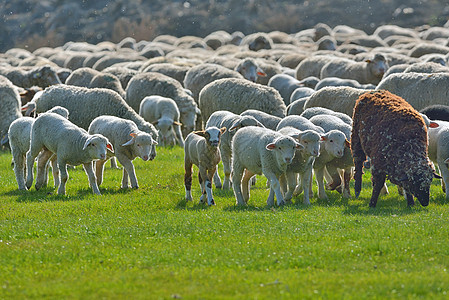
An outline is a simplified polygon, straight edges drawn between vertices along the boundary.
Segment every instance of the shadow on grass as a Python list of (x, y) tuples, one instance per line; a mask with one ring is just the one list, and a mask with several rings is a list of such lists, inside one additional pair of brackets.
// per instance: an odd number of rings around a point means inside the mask
[[(179, 200), (175, 207), (176, 210), (182, 210), (197, 211), (206, 210), (211, 208), (213, 207), (209, 206), (205, 203), (199, 203), (199, 201), (198, 200), (188, 201), (183, 198), (184, 199)], [(193, 203), (193, 206), (190, 206), (189, 203)]]

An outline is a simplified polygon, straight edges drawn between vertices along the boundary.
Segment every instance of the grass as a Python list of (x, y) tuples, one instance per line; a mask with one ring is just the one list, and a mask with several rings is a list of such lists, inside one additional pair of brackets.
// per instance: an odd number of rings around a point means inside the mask
[(369, 174), (364, 174), (364, 187), (359, 199), (344, 200), (335, 192), (328, 192), (329, 202), (313, 198), (311, 206), (302, 205), (302, 195), (293, 200), (295, 204), (279, 208), (268, 208), (265, 201), (268, 194), (263, 177), (259, 177), (256, 187), (252, 189), (248, 207), (236, 207), (233, 193), (214, 189), (216, 206), (210, 207), (197, 204), (200, 195), (196, 176), (193, 188), (194, 203), (184, 201), (182, 148), (177, 147), (170, 149), (160, 149), (154, 162), (135, 161), (140, 186), (138, 190), (120, 190), (121, 171), (107, 168), (101, 190), (102, 196), (93, 195), (81, 167), (70, 170), (66, 196), (57, 196), (53, 187), (38, 190), (18, 191), (10, 163), (11, 155), (4, 151), (0, 155), (0, 299), (44, 298), (49, 299), (177, 299), (288, 299), (433, 298), (446, 298), (449, 291), (449, 239), (448, 206), (437, 180), (432, 186), (430, 206), (408, 208), (404, 199), (398, 196), (396, 188), (390, 185), (390, 195), (380, 198), (376, 209), (368, 209), (370, 190)]

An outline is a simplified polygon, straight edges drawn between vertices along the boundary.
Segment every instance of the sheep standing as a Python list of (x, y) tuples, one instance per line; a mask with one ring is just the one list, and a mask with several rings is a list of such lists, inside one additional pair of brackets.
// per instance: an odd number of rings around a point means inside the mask
[(181, 131), (182, 124), (179, 121), (180, 117), (180, 113), (175, 101), (169, 98), (160, 96), (148, 96), (144, 98), (140, 104), (139, 115), (143, 117), (145, 121), (152, 123), (159, 129), (159, 136), (161, 145), (174, 145), (176, 141), (179, 145), (184, 146), (184, 142)]
[(358, 100), (354, 109), (353, 122), (353, 129), (351, 139), (351, 145), (355, 168), (355, 195), (359, 196), (362, 185), (362, 168), (367, 156), (370, 157), (373, 189), (369, 206), (376, 207), (378, 197), (387, 176), (391, 182), (403, 188), (406, 192), (408, 205), (414, 205), (413, 196), (417, 197), (421, 204), (426, 207), (429, 203), (429, 194), (430, 186), (435, 174), (428, 158), (427, 143), (427, 130), (422, 117), (411, 105), (401, 98), (387, 91), (378, 91), (362, 94)]
[[(92, 165), (92, 161), (98, 159), (106, 159), (107, 150), (107, 146), (110, 150), (114, 150), (106, 137), (98, 134), (90, 135), (84, 130), (58, 114), (48, 113), (38, 117), (34, 123), (31, 130), (31, 136), (30, 149), (27, 153), (27, 175), (26, 186), (29, 190), (33, 182), (33, 164), (36, 157), (44, 148), (57, 156), (57, 160), (60, 177), (58, 191), (59, 196), (65, 194), (65, 186), (68, 179), (67, 164), (74, 165), (82, 164), (87, 175), (88, 175), (89, 183), (94, 193), (100, 195)], [(42, 182), (42, 176), (45, 176), (42, 168), (38, 168), (37, 173), (36, 183)], [(36, 185), (36, 190), (40, 187)]]
[(14, 85), (25, 88), (29, 88), (33, 86), (38, 86), (44, 88), (53, 85), (58, 84), (62, 84), (57, 74), (57, 72), (53, 67), (49, 66), (40, 66), (29, 69), (22, 67), (10, 67), (6, 68), (4, 67), (0, 68), (0, 74), (8, 78)]
[(254, 118), (262, 124), (263, 126), (272, 130), (276, 130), (277, 127), (282, 118), (266, 113), (262, 111), (251, 109), (249, 109), (244, 111), (244, 112), (239, 115), (244, 116), (250, 116)]
[[(232, 141), (233, 173), (232, 178), (232, 182), (237, 205), (246, 205), (249, 198), (249, 179), (256, 174), (263, 174), (270, 181), (270, 192), (267, 201), (267, 205), (274, 205), (274, 196), (276, 193), (277, 204), (281, 205), (285, 204), (283, 196), (280, 189), (279, 177), (287, 171), (287, 166), (292, 162), (296, 149), (301, 149), (304, 147), (296, 142), (293, 138), (269, 129), (256, 127), (246, 127), (237, 131)], [(245, 170), (245, 176), (243, 176)]]
[(184, 178), (186, 195), (185, 195), (187, 202), (192, 200), (191, 190), (192, 180), (192, 168), (193, 164), (197, 165), (199, 169), (199, 173), (198, 177), (201, 187), (202, 194), (200, 198), (200, 203), (204, 203), (205, 197), (206, 195), (208, 205), (215, 205), (212, 193), (212, 178), (216, 171), (217, 165), (220, 160), (220, 152), (218, 147), (220, 142), (220, 136), (225, 132), (226, 128), (210, 127), (203, 131), (196, 131), (189, 134), (186, 138), (184, 147), (185, 153), (184, 160), (185, 170), (185, 174)]
[(268, 85), (268, 86), (272, 87), (279, 91), (280, 94), (283, 99), (285, 104), (287, 105), (290, 103), (290, 99), (291, 95), (297, 88), (304, 87), (304, 85), (298, 80), (288, 75), (284, 74), (278, 74), (270, 78)]
[[(112, 116), (101, 116), (94, 119), (90, 125), (88, 130), (89, 134), (100, 134), (106, 137), (113, 146), (115, 150), (114, 154), (117, 159), (123, 166), (123, 174), (121, 188), (128, 188), (128, 177), (132, 188), (138, 188), (138, 183), (132, 159), (139, 157), (145, 161), (155, 159), (151, 154), (153, 152), (152, 148), (158, 143), (152, 139), (150, 134), (140, 131), (133, 121)], [(107, 159), (102, 159), (95, 162), (96, 176), (98, 186), (102, 183), (103, 175), (103, 166)]]
[(22, 117), (21, 108), (20, 98), (18, 90), (6, 77), (0, 76), (0, 138), (2, 141), (2, 145), (8, 143), (8, 139), (7, 135), (8, 129), (11, 123), (18, 118)]

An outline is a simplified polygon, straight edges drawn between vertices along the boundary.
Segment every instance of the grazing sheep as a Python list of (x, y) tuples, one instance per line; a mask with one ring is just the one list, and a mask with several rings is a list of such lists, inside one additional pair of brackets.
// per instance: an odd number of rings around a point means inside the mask
[(449, 121), (449, 106), (447, 105), (430, 105), (420, 110), (420, 113), (426, 115), (430, 120), (434, 120)]
[(253, 82), (257, 81), (259, 77), (266, 77), (267, 75), (264, 71), (253, 58), (244, 58), (234, 69), (234, 70), (241, 74), (244, 78)]
[[(62, 116), (52, 113), (47, 113), (39, 116), (34, 123), (31, 130), (31, 136), (30, 149), (27, 153), (27, 175), (26, 186), (29, 190), (33, 182), (33, 168), (34, 160), (43, 149), (56, 155), (60, 178), (59, 180), (58, 195), (65, 195), (65, 186), (68, 179), (67, 164), (74, 165), (82, 164), (87, 175), (88, 175), (89, 183), (94, 193), (100, 195), (92, 165), (92, 160), (102, 159), (106, 159), (107, 147), (112, 151), (113, 149), (107, 138), (99, 134), (91, 135)], [(43, 168), (37, 168), (36, 189), (41, 187), (37, 184), (44, 181), (42, 179), (45, 173)]]
[[(114, 149), (114, 155), (123, 166), (123, 174), (121, 188), (128, 188), (128, 177), (132, 188), (138, 189), (138, 183), (134, 167), (132, 160), (138, 157), (145, 161), (154, 159), (154, 156), (150, 153), (154, 153), (153, 149), (157, 143), (149, 134), (139, 130), (133, 121), (112, 116), (99, 116), (92, 121), (88, 130), (89, 134), (100, 134), (106, 137), (112, 145)], [(95, 165), (97, 185), (100, 186), (103, 180), (103, 167), (108, 157), (96, 161)]]
[(315, 87), (315, 90), (319, 90), (324, 87), (329, 86), (348, 86), (361, 89), (375, 89), (376, 87), (375, 85), (371, 84), (361, 84), (356, 80), (352, 79), (348, 79), (336, 77), (329, 77), (321, 79)]
[(375, 207), (381, 190), (384, 185), (386, 177), (393, 183), (403, 188), (406, 192), (408, 205), (414, 205), (413, 196), (417, 197), (421, 204), (426, 207), (429, 203), (429, 191), (432, 180), (435, 176), (433, 168), (428, 158), (427, 144), (428, 140), (426, 127), (422, 117), (415, 109), (402, 98), (387, 91), (374, 91), (362, 94), (355, 105), (353, 119), (353, 129), (351, 137), (351, 145), (355, 168), (355, 195), (359, 196), (362, 186), (362, 168), (367, 156), (370, 157), (373, 189), (369, 206)]
[(159, 131), (159, 140), (161, 145), (173, 145), (177, 143), (183, 147), (184, 143), (181, 131), (181, 123), (179, 122), (180, 114), (175, 101), (169, 98), (160, 96), (146, 96), (140, 104), (139, 114), (146, 121), (154, 124)]
[(374, 59), (369, 59), (364, 62), (356, 62), (352, 60), (343, 58), (331, 61), (322, 67), (320, 75), (321, 79), (328, 77), (336, 77), (356, 80), (361, 84), (378, 84), (382, 78), (385, 72), (389, 68), (386, 58), (381, 54), (375, 54)]
[[(267, 205), (274, 206), (274, 196), (276, 193), (277, 205), (285, 205), (284, 198), (280, 190), (279, 177), (287, 171), (287, 167), (292, 161), (295, 155), (296, 149), (303, 149), (302, 145), (296, 142), (293, 138), (269, 129), (257, 127), (246, 127), (237, 131), (232, 140), (233, 174), (232, 177), (233, 188), (237, 205), (246, 205), (249, 198), (249, 179), (256, 174), (263, 174), (270, 181), (270, 192), (267, 201)], [(245, 176), (243, 176), (245, 170)]]
[[(337, 117), (341, 119), (342, 121), (350, 126), (352, 126), (352, 118), (347, 115), (343, 113), (336, 112), (332, 110), (322, 107), (312, 107), (305, 110), (299, 115), (305, 118), (310, 120), (313, 117), (317, 115), (329, 115)], [(319, 126), (321, 125), (317, 124), (315, 124)]]
[(234, 113), (239, 114), (248, 109), (256, 109), (280, 117), (285, 117), (286, 107), (279, 93), (273, 88), (254, 83), (243, 79), (219, 79), (205, 86), (200, 93), (199, 100), (199, 104), (204, 124), (213, 112), (220, 110), (228, 110)]
[(228, 111), (215, 111), (209, 118), (205, 125), (206, 129), (211, 127), (228, 128), (228, 130), (221, 135), (220, 142), (220, 154), (223, 165), (224, 176), (223, 186), (217, 171), (214, 175), (214, 182), (216, 187), (222, 187), (226, 190), (230, 188), (231, 162), (232, 155), (231, 142), (233, 136), (241, 127), (254, 126), (264, 127), (264, 125), (252, 116), (247, 116), (237, 115)]
[(8, 144), (7, 132), (10, 125), (13, 121), (21, 117), (22, 117), (21, 109), (20, 96), (17, 87), (12, 84), (7, 78), (0, 75), (0, 137), (2, 146)]
[(290, 102), (291, 94), (298, 88), (304, 87), (304, 85), (298, 80), (288, 75), (284, 74), (277, 74), (270, 79), (268, 83), (268, 86), (272, 87), (279, 91), (280, 94), (283, 99), (285, 104), (288, 105)]
[(186, 201), (192, 201), (191, 189), (192, 181), (192, 168), (193, 164), (197, 165), (199, 169), (199, 173), (198, 177), (201, 187), (202, 194), (200, 198), (200, 203), (204, 203), (205, 197), (207, 197), (207, 205), (215, 205), (212, 193), (212, 178), (216, 172), (217, 166), (220, 160), (220, 151), (218, 147), (220, 142), (220, 136), (225, 132), (226, 128), (209, 127), (205, 130), (192, 132), (186, 137), (184, 148), (185, 152), (184, 160), (185, 170), (184, 182), (185, 182)]
[(396, 74), (391, 74), (380, 82), (376, 89), (377, 90), (387, 90), (394, 94), (399, 96), (406, 100), (410, 104), (418, 111), (428, 106), (437, 104), (444, 105), (448, 105), (447, 88), (449, 85), (449, 73), (398, 73)]
[(23, 67), (0, 67), (0, 74), (8, 78), (14, 85), (25, 88), (29, 88), (33, 86), (38, 86), (44, 88), (53, 85), (58, 84), (62, 84), (57, 74), (57, 71), (53, 67), (47, 66), (40, 66), (31, 68), (31, 69)]
[(277, 126), (282, 119), (282, 118), (266, 113), (262, 111), (251, 109), (247, 110), (246, 110), (239, 115), (244, 116), (250, 116), (254, 118), (262, 124), (263, 126), (272, 130), (276, 130)]
[(195, 125), (198, 109), (194, 100), (184, 89), (178, 81), (168, 76), (159, 73), (151, 72), (136, 74), (130, 81), (126, 89), (126, 101), (134, 110), (138, 111), (140, 103), (146, 96), (157, 95), (173, 99), (176, 103), (180, 112), (180, 120), (182, 124), (182, 131), (184, 136), (195, 129)]

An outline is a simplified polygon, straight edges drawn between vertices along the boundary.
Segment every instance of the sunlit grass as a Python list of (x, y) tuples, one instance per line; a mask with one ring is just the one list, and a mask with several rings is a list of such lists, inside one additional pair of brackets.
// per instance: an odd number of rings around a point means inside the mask
[(294, 204), (279, 208), (266, 207), (267, 191), (264, 178), (259, 175), (256, 187), (252, 188), (248, 207), (236, 207), (233, 193), (214, 189), (215, 207), (198, 204), (200, 193), (196, 175), (193, 187), (194, 202), (184, 201), (183, 170), (183, 151), (179, 146), (171, 149), (158, 149), (158, 157), (152, 162), (135, 161), (140, 188), (136, 190), (120, 190), (121, 170), (106, 169), (100, 196), (93, 195), (81, 166), (69, 171), (66, 196), (58, 196), (53, 186), (40, 190), (18, 191), (10, 162), (10, 153), (0, 152), (0, 299), (39, 298), (101, 298), (164, 299), (170, 298), (197, 299), (222, 299), (227, 298), (248, 299), (357, 298), (446, 298), (449, 287), (449, 249), (448, 206), (438, 181), (433, 182), (430, 206), (407, 208), (405, 198), (398, 196), (396, 187), (390, 186), (390, 194), (379, 199), (376, 209), (369, 209), (370, 185), (369, 174), (365, 174), (363, 190), (359, 199), (342, 199), (337, 192), (328, 192), (329, 202), (313, 198), (311, 206), (302, 205), (302, 195), (294, 199)]

